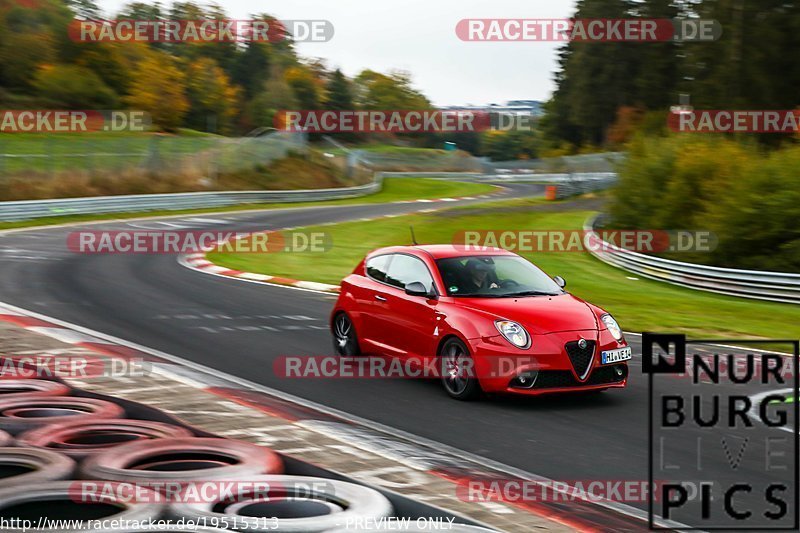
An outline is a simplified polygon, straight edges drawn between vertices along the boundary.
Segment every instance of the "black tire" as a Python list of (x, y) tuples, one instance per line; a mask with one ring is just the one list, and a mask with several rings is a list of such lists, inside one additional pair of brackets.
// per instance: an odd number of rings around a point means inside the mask
[(49, 396), (18, 399), (0, 400), (0, 429), (15, 435), (22, 432), (54, 423), (71, 422), (95, 419), (112, 419), (124, 416), (124, 409), (115, 403), (103, 400), (89, 398), (54, 396)]
[(355, 328), (349, 316), (345, 312), (340, 312), (335, 316), (332, 324), (333, 344), (335, 353), (344, 357), (352, 357), (360, 355), (361, 353)]
[(71, 478), (77, 465), (72, 459), (52, 451), (35, 448), (19, 447), (2, 447), (0, 451), (0, 466), (5, 474), (0, 479), (0, 488), (29, 485), (67, 479)]
[[(0, 513), (6, 520), (23, 517), (33, 521), (34, 528), (3, 528), (6, 533), (40, 532), (65, 533), (92, 532), (97, 533), (109, 531), (104, 529), (66, 529), (38, 528), (34, 525), (39, 521), (32, 514), (56, 520), (86, 520), (87, 515), (99, 519), (115, 520), (121, 523), (155, 521), (163, 515), (165, 505), (158, 503), (133, 503), (105, 493), (94, 494), (85, 501), (80, 501), (79, 481), (59, 481), (4, 489), (0, 490)], [(159, 497), (154, 495), (150, 499), (155, 502)], [(140, 495), (146, 489), (139, 487)]]
[(445, 390), (452, 398), (463, 401), (470, 401), (478, 398), (482, 391), (478, 380), (475, 376), (474, 362), (466, 345), (459, 338), (451, 337), (442, 345), (439, 355), (442, 383)]
[(69, 386), (59, 382), (40, 379), (2, 379), (0, 382), (0, 400), (13, 400), (36, 397), (53, 396), (67, 396), (71, 394), (71, 390)]
[(178, 480), (186, 481), (232, 479), (239, 479), (266, 474), (278, 474), (283, 472), (283, 462), (279, 455), (268, 448), (246, 442), (219, 438), (185, 438), (171, 439), (141, 440), (115, 447), (86, 459), (80, 468), (83, 478), (124, 482), (136, 482)]
[[(183, 518), (208, 523), (230, 523), (237, 522), (241, 531), (311, 533), (324, 532), (340, 526), (344, 523), (372, 523), (393, 515), (393, 508), (389, 500), (377, 490), (361, 485), (332, 479), (300, 476), (261, 476), (247, 479), (247, 483), (262, 484), (254, 498), (245, 493), (234, 502), (175, 503), (170, 506), (169, 514), (175, 519)], [(272, 521), (272, 517), (277, 517), (277, 523)]]
[(120, 419), (101, 419), (48, 425), (20, 434), (17, 439), (20, 444), (40, 448), (50, 449), (76, 459), (82, 459), (105, 451), (112, 447), (136, 441), (169, 438), (193, 438), (192, 432), (182, 427), (153, 421)]

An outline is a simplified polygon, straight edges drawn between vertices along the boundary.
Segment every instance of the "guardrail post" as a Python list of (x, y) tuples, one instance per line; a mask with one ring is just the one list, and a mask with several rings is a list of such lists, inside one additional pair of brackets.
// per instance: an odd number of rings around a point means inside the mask
[(52, 179), (55, 175), (55, 159), (53, 147), (53, 139), (51, 136), (47, 136), (45, 143), (45, 154), (47, 173), (48, 178)]
[(159, 148), (160, 136), (156, 133), (152, 138), (148, 148), (148, 154), (145, 163), (146, 171), (150, 174), (155, 174), (160, 166), (160, 157)]
[(85, 158), (86, 172), (90, 178), (93, 176), (94, 164), (92, 153), (93, 145), (91, 139), (87, 138), (86, 140), (87, 148)]

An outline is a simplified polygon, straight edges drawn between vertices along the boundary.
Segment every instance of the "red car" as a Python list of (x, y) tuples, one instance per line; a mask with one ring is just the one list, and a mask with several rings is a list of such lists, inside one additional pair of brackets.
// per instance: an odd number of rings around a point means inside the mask
[(626, 386), (631, 351), (617, 322), (605, 311), (564, 291), (565, 281), (559, 277), (551, 278), (536, 266), (516, 254), (502, 249), (482, 248), (477, 251), (460, 246), (444, 245), (387, 247), (371, 252), (342, 283), (340, 295), (331, 316), (335, 350), (341, 356), (373, 355), (399, 357), (437, 366), (446, 391), (455, 399), (473, 399), (482, 392), (534, 395), (554, 392), (600, 390)]

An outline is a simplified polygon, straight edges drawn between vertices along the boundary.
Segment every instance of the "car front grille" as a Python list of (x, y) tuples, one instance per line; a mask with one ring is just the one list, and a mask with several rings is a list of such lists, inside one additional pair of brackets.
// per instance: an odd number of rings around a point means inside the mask
[[(540, 371), (534, 384), (533, 389), (546, 389), (587, 386), (620, 383), (627, 377), (628, 373), (627, 365), (623, 364), (618, 365), (604, 366), (595, 369), (585, 382), (578, 382), (570, 371), (566, 370), (560, 370)], [(616, 368), (620, 368), (621, 374), (616, 371)]]
[(581, 348), (578, 341), (572, 341), (565, 344), (565, 348), (574, 369), (579, 378), (585, 376), (592, 362), (596, 345), (595, 341), (587, 340), (585, 348)]

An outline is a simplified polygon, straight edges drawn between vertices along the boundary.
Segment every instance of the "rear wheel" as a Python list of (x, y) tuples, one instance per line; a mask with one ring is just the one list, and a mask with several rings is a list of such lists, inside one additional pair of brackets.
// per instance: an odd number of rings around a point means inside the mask
[(464, 401), (476, 399), (480, 395), (481, 389), (475, 374), (474, 361), (470, 355), (467, 347), (460, 339), (452, 338), (447, 340), (441, 349), (440, 355), (442, 383), (447, 393), (453, 398)]
[(348, 357), (360, 355), (360, 351), (356, 334), (352, 321), (346, 313), (343, 312), (336, 315), (333, 322), (333, 343), (335, 352), (339, 355)]

